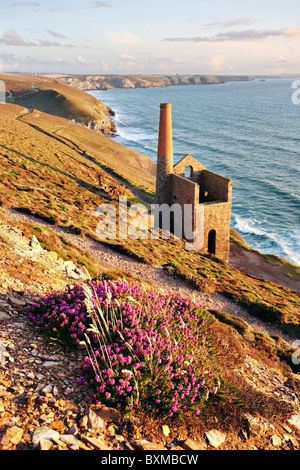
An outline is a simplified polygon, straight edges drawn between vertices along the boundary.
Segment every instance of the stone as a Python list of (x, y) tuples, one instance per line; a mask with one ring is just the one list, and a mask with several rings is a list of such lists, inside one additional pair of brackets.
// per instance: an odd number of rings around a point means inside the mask
[(300, 430), (300, 413), (293, 414), (291, 418), (287, 420), (290, 425), (295, 427)]
[(4, 312), (0, 312), (0, 321), (10, 320), (8, 319), (10, 319), (10, 315), (8, 313)]
[(87, 436), (83, 436), (81, 439), (86, 443), (93, 447), (94, 449), (99, 450), (110, 450), (110, 449), (102, 440), (95, 438), (94, 438)]
[(52, 389), (53, 389), (52, 385), (46, 385), (42, 390), (41, 392), (45, 395), (52, 393)]
[(37, 252), (42, 252), (43, 250), (43, 249), (40, 244), (36, 236), (34, 234), (31, 239), (29, 244), (34, 251)]
[(26, 302), (21, 300), (14, 297), (11, 297), (10, 300), (11, 305), (15, 308), (23, 308), (27, 305)]
[(189, 438), (184, 441), (181, 442), (180, 445), (183, 449), (188, 450), (205, 450), (207, 449), (207, 445), (206, 442), (202, 441), (204, 442), (195, 441)]
[(110, 421), (114, 423), (115, 424), (120, 424), (122, 420), (122, 416), (120, 412), (114, 408), (108, 407), (104, 405), (95, 405), (90, 408), (94, 413), (105, 421)]
[(42, 366), (48, 369), (51, 369), (59, 366), (59, 363), (57, 362), (51, 361), (47, 361), (43, 363)]
[(76, 425), (74, 424), (73, 424), (68, 431), (68, 434), (73, 435), (78, 433), (78, 429)]
[(245, 413), (244, 417), (244, 421), (249, 435), (254, 436), (258, 436), (266, 432), (269, 428), (270, 424), (266, 421), (259, 417), (255, 417), (251, 415)]
[(79, 441), (75, 436), (71, 435), (60, 435), (60, 441), (61, 441), (65, 444), (73, 447), (73, 450), (79, 450)]
[(53, 443), (50, 441), (52, 440), (44, 439), (43, 438), (39, 440), (38, 445), (38, 449), (41, 450), (51, 450), (53, 447)]
[(0, 302), (0, 312), (7, 312), (7, 311), (10, 306), (8, 303), (6, 303)]
[(35, 448), (39, 445), (40, 440), (50, 440), (51, 442), (52, 437), (59, 439), (59, 435), (60, 436), (58, 432), (48, 427), (43, 426), (35, 429), (35, 430), (32, 437), (32, 443)]
[(50, 428), (58, 432), (61, 432), (66, 430), (66, 426), (63, 421), (59, 420), (55, 420), (50, 423), (49, 428)]
[(275, 434), (276, 435), (272, 435), (270, 439), (272, 445), (276, 447), (282, 444), (280, 443), (282, 442), (280, 437), (279, 436)]
[(87, 424), (88, 428), (92, 428), (91, 429), (103, 432), (106, 430), (106, 424), (101, 417), (96, 414), (90, 407), (88, 410), (87, 416), (88, 418)]
[(207, 431), (205, 435), (209, 443), (212, 447), (217, 448), (225, 441), (226, 437), (227, 436), (223, 433), (217, 430), (212, 430), (208, 432)]
[(22, 438), (23, 434), (23, 429), (18, 427), (19, 426), (13, 426), (7, 430), (2, 437), (2, 438), (0, 442), (0, 447), (3, 450), (7, 449), (12, 445), (14, 446), (18, 444)]
[(136, 450), (165, 450), (167, 449), (163, 446), (159, 444), (148, 441), (144, 439), (141, 440), (132, 442), (133, 445)]

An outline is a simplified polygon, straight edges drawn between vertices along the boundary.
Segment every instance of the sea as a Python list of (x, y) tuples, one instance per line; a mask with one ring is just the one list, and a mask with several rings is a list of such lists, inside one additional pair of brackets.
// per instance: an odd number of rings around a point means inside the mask
[(157, 157), (157, 149), (160, 103), (172, 103), (172, 109), (174, 164), (186, 154), (190, 154), (199, 161), (209, 170), (220, 174), (233, 180), (233, 193), (231, 226), (238, 231), (249, 245), (265, 254), (275, 254), (300, 266), (300, 105), (296, 99), (295, 81), (288, 79), (257, 79), (249, 81), (234, 81), (216, 85), (186, 85), (163, 88), (133, 89), (116, 89), (105, 91), (90, 91), (89, 93), (108, 106), (115, 112), (114, 120), (117, 128), (117, 134), (113, 139), (124, 146), (148, 156), (156, 163)]

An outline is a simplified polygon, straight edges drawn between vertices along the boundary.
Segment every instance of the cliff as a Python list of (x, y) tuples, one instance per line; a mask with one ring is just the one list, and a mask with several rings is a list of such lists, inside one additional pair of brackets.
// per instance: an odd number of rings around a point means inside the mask
[(93, 97), (75, 88), (67, 86), (66, 84), (53, 78), (34, 75), (0, 73), (0, 80), (5, 82), (7, 97), (7, 101), (31, 109), (37, 109), (46, 113), (71, 120), (75, 122), (81, 123), (94, 130), (107, 135), (115, 134), (116, 128), (110, 117), (114, 114), (111, 109)]
[(84, 91), (93, 90), (104, 90), (126, 88), (146, 88), (165, 87), (183, 85), (196, 85), (219, 84), (234, 80), (249, 80), (252, 78), (248, 76), (224, 76), (202, 75), (146, 75), (56, 75), (57, 79), (67, 84)]

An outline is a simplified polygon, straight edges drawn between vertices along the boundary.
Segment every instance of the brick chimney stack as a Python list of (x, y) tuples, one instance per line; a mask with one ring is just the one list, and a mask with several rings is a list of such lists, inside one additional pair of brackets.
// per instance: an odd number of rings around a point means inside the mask
[(160, 113), (159, 134), (158, 141), (157, 164), (156, 193), (156, 203), (159, 204), (165, 202), (169, 195), (165, 195), (167, 179), (169, 175), (173, 173), (173, 152), (172, 129), (172, 125), (171, 104), (167, 103), (160, 104)]

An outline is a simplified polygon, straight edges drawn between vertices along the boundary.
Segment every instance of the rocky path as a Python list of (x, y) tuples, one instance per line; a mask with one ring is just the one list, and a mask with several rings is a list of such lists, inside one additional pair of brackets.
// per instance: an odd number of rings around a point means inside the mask
[(123, 254), (118, 253), (105, 245), (81, 236), (67, 233), (64, 229), (41, 221), (33, 216), (19, 213), (9, 209), (9, 213), (13, 220), (26, 222), (37, 223), (41, 226), (45, 226), (62, 235), (70, 242), (93, 255), (99, 262), (103, 269), (112, 270), (124, 271), (129, 273), (143, 282), (153, 285), (156, 289), (160, 289), (178, 293), (184, 297), (188, 297), (194, 299), (205, 308), (210, 309), (214, 309), (232, 314), (241, 318), (251, 326), (260, 330), (272, 336), (277, 334), (291, 345), (295, 340), (284, 334), (273, 325), (267, 323), (251, 315), (243, 308), (218, 293), (212, 294), (206, 294), (189, 287), (183, 280), (171, 278), (162, 268), (150, 266), (146, 264), (133, 259)]

